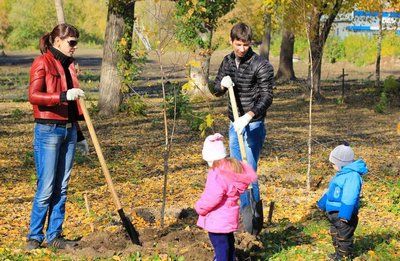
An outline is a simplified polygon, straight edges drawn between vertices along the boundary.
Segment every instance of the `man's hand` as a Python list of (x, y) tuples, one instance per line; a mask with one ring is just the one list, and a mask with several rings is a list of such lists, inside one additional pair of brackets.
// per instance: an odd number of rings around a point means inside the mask
[(226, 76), (222, 78), (221, 82), (221, 86), (224, 88), (228, 89), (233, 87), (234, 85), (234, 84), (230, 76)]
[(88, 155), (89, 153), (89, 146), (85, 138), (84, 140), (83, 140), (79, 142), (77, 142), (76, 147), (77, 150), (81, 152), (82, 155)]
[(247, 113), (240, 117), (233, 123), (235, 131), (239, 134), (243, 134), (242, 133), (244, 129), (249, 123), (253, 117), (248, 113)]
[(84, 91), (82, 89), (76, 88), (71, 88), (73, 89), (69, 89), (66, 93), (66, 98), (68, 101), (72, 101), (77, 99), (81, 97), (85, 97)]

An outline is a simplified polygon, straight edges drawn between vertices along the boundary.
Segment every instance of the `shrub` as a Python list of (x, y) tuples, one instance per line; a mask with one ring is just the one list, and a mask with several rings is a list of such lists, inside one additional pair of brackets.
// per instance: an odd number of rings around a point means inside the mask
[(382, 56), (384, 57), (388, 57), (392, 56), (396, 57), (400, 56), (400, 37), (393, 32), (388, 32), (388, 33), (384, 35), (384, 37), (382, 41)]
[(30, 167), (34, 165), (34, 155), (32, 151), (27, 151), (29, 152), (24, 152), (26, 153), (21, 155), (23, 155), (23, 160), (22, 160), (24, 168), (25, 167)]
[(308, 60), (308, 59), (309, 46), (307, 38), (303, 37), (296, 37), (295, 39), (294, 50), (294, 54), (298, 56), (303, 60)]
[[(302, 37), (295, 37), (294, 48), (294, 55), (299, 57), (304, 60), (308, 59), (308, 42), (306, 38)], [(280, 54), (280, 47), (282, 40), (282, 38), (280, 34), (278, 35), (274, 35), (271, 39), (270, 53), (274, 56), (279, 56)]]
[(206, 113), (205, 116), (203, 116), (201, 124), (199, 125), (197, 129), (201, 132), (201, 136), (204, 137), (208, 129), (212, 129), (212, 128), (214, 124), (214, 119), (211, 114)]
[(400, 82), (392, 75), (390, 75), (384, 80), (383, 85), (380, 96), (380, 99), (378, 103), (375, 107), (375, 111), (379, 113), (384, 113), (390, 105), (390, 102), (393, 102), (395, 98), (400, 97)]
[(207, 112), (201, 111), (195, 111), (191, 105), (189, 96), (183, 93), (180, 93), (175, 96), (171, 95), (167, 97), (167, 117), (173, 120), (174, 115), (178, 118), (183, 118), (187, 123), (191, 130), (196, 131), (200, 131), (200, 135), (204, 136), (207, 130), (213, 126), (214, 121), (211, 114)]
[(400, 82), (392, 75), (390, 75), (384, 80), (383, 85), (383, 92), (387, 93), (390, 97), (399, 95), (400, 89)]
[[(39, 42), (39, 38), (46, 32), (50, 31), (56, 23), (56, 13), (53, 5), (46, 0), (38, 0), (34, 1), (28, 0), (15, 0), (10, 5), (8, 16), (8, 27), (6, 31), (6, 39), (8, 47), (15, 49), (30, 47), (37, 47)], [(81, 31), (81, 40), (85, 42), (92, 42), (97, 44), (101, 43), (104, 36), (104, 32), (106, 24), (107, 5), (105, 1), (85, 0), (73, 0), (69, 1), (65, 1), (64, 8), (65, 15), (67, 22), (74, 25)]]
[(280, 48), (281, 42), (282, 39), (280, 34), (275, 34), (271, 37), (270, 52), (273, 56), (279, 56), (280, 52)]
[(389, 211), (396, 214), (400, 214), (400, 181), (396, 181), (398, 182), (389, 183), (390, 190), (389, 197), (392, 201), (392, 203), (389, 208)]
[(185, 119), (189, 126), (191, 130), (196, 131), (198, 131), (200, 127), (203, 122), (205, 117), (206, 117), (207, 113), (203, 112), (193, 112), (193, 111), (189, 114), (185, 115)]
[(358, 35), (352, 34), (345, 38), (344, 43), (344, 47), (346, 60), (355, 64), (358, 66), (362, 66), (375, 63), (376, 57), (376, 38), (370, 37), (363, 35)]
[(9, 23), (12, 30), (8, 36), (7, 41), (13, 48), (35, 47), (38, 46), (40, 36), (51, 30), (54, 23), (48, 21), (56, 21), (56, 13), (53, 6), (48, 4), (48, 2), (44, 0), (31, 1), (25, 0), (16, 0), (12, 6), (9, 15)]
[(388, 100), (386, 92), (382, 92), (380, 98), (379, 102), (375, 107), (375, 111), (378, 113), (383, 113), (387, 110), (388, 106)]
[(338, 61), (343, 59), (345, 56), (345, 48), (343, 40), (337, 37), (332, 37), (327, 40), (324, 53), (325, 53), (327, 58), (330, 63), (334, 63)]
[(88, 106), (87, 104), (89, 114), (91, 115), (95, 115), (99, 114), (100, 110), (99, 105), (98, 107), (98, 103), (96, 103), (92, 101), (93, 102), (87, 102)]
[(1, 1), (0, 2), (0, 49), (2, 49), (5, 47), (6, 43), (6, 34), (8, 33), (9, 27), (9, 23), (8, 14), (11, 8), (11, 4), (12, 4), (11, 0), (3, 0)]
[(129, 114), (136, 115), (146, 116), (146, 112), (147, 106), (143, 99), (140, 95), (135, 94), (135, 95), (132, 96), (126, 99), (120, 106), (120, 110), (121, 112), (125, 112)]
[(17, 119), (15, 120), (20, 120), (25, 114), (22, 110), (18, 109), (14, 109), (11, 113), (12, 118)]
[[(167, 117), (173, 119), (174, 117), (179, 118), (192, 111), (192, 108), (190, 104), (190, 100), (188, 95), (181, 93), (180, 93), (175, 96), (176, 95), (169, 95), (166, 97), (167, 105)], [(176, 111), (176, 115), (175, 115), (175, 111)], [(176, 105), (176, 109), (175, 108)]]

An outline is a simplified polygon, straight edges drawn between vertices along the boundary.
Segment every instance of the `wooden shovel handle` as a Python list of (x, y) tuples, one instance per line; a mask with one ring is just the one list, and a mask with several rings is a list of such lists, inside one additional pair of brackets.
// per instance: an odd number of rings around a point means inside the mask
[[(235, 121), (239, 118), (237, 105), (234, 91), (232, 86), (232, 88), (228, 88), (230, 101), (233, 114), (234, 120)], [(237, 133), (239, 145), (240, 150), (242, 158), (242, 161), (247, 162), (246, 150), (245, 149), (243, 136), (241, 133)]]
[(102, 170), (105, 176), (107, 183), (109, 189), (113, 198), (114, 203), (117, 209), (117, 210), (122, 209), (122, 207), (111, 178), (108, 168), (101, 149), (98, 139), (96, 134), (90, 117), (87, 109), (85, 105), (85, 101), (83, 99), (79, 99), (79, 104), (83, 112), (84, 118), (92, 140), (94, 147), (102, 168)]

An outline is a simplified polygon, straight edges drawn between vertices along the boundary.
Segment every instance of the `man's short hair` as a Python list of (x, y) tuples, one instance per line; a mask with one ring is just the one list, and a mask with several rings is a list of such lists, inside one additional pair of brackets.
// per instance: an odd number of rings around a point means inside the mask
[(250, 27), (247, 24), (243, 23), (238, 23), (232, 27), (230, 34), (231, 41), (238, 40), (245, 42), (251, 42), (252, 38), (252, 31)]

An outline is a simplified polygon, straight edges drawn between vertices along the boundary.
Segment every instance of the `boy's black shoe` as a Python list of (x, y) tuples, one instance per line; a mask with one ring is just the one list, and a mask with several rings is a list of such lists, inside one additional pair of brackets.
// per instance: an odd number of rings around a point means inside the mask
[(27, 241), (26, 250), (30, 251), (31, 250), (32, 250), (40, 248), (41, 244), (40, 242), (34, 239), (30, 239)]
[(352, 260), (352, 257), (350, 256), (344, 256), (340, 255), (335, 252), (335, 253), (328, 254), (328, 256), (329, 260), (334, 261)]
[(63, 236), (59, 236), (47, 244), (47, 247), (52, 247), (58, 249), (65, 249), (68, 247), (75, 247), (79, 244), (75, 241), (65, 239)]
[(328, 256), (329, 260), (334, 261), (338, 261), (345, 260), (342, 256), (338, 255), (335, 251), (335, 253), (328, 254)]

